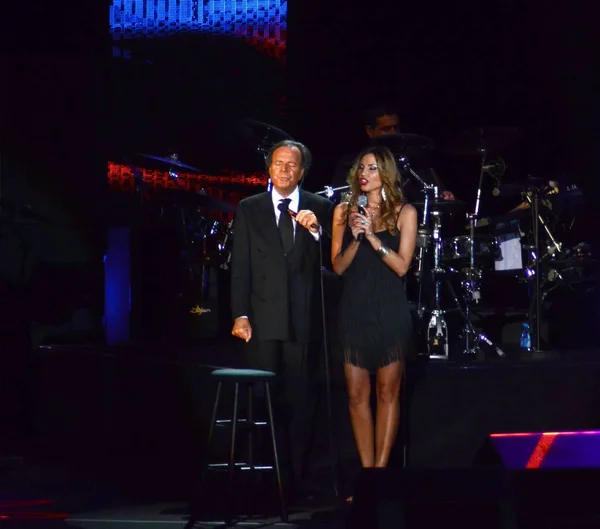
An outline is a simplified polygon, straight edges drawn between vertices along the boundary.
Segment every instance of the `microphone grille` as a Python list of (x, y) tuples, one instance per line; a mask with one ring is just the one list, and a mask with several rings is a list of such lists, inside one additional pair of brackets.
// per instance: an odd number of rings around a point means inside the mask
[(357, 205), (360, 207), (366, 207), (368, 203), (368, 201), (366, 195), (362, 194), (358, 196), (357, 201)]

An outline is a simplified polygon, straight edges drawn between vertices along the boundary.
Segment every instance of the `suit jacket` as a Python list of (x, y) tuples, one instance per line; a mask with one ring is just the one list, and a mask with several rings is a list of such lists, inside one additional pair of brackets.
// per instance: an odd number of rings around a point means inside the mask
[[(311, 338), (311, 311), (319, 307), (319, 275), (321, 266), (319, 244), (307, 229), (296, 225), (294, 248), (288, 255), (284, 256), (271, 195), (268, 191), (245, 199), (239, 203), (234, 224), (231, 270), (231, 301), (233, 318), (248, 316), (253, 329), (253, 338), (264, 340), (296, 340), (304, 343)], [(329, 200), (300, 189), (299, 208), (313, 211), (323, 229), (322, 240), (331, 232), (334, 204)], [(329, 262), (329, 254), (323, 247), (324, 262)], [(318, 309), (316, 316), (321, 316)]]

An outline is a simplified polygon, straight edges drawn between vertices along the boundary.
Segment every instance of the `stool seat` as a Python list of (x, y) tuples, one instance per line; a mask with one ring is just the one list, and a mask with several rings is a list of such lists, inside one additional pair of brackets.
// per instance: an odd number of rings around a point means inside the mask
[(275, 373), (271, 371), (248, 369), (244, 369), (225, 368), (211, 371), (211, 376), (219, 380), (242, 381), (263, 381), (272, 379), (276, 377)]

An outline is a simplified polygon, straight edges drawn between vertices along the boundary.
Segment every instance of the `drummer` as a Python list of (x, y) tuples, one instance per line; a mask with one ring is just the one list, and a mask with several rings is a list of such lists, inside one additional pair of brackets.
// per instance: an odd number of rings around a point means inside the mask
[[(388, 106), (379, 106), (368, 109), (364, 116), (365, 133), (369, 139), (369, 144), (379, 143), (382, 137), (386, 136), (393, 140), (393, 136), (400, 134), (400, 122), (397, 111)], [(333, 188), (345, 186), (349, 170), (357, 154), (343, 156), (337, 163), (332, 181)], [(440, 197), (445, 200), (454, 200), (454, 194), (446, 189), (433, 168), (419, 169), (415, 172), (428, 184), (437, 186), (440, 190)], [(404, 182), (403, 192), (409, 202), (417, 202), (423, 199), (421, 192), (423, 185), (414, 180), (413, 176), (401, 169)]]

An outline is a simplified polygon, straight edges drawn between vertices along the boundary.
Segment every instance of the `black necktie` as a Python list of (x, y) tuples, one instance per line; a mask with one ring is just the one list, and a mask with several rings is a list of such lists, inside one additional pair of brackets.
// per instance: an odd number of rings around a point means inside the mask
[(291, 199), (287, 198), (285, 199), (281, 199), (278, 208), (280, 212), (278, 227), (279, 227), (280, 235), (283, 248), (285, 254), (289, 253), (292, 249), (294, 244), (294, 236), (292, 219), (288, 212)]

